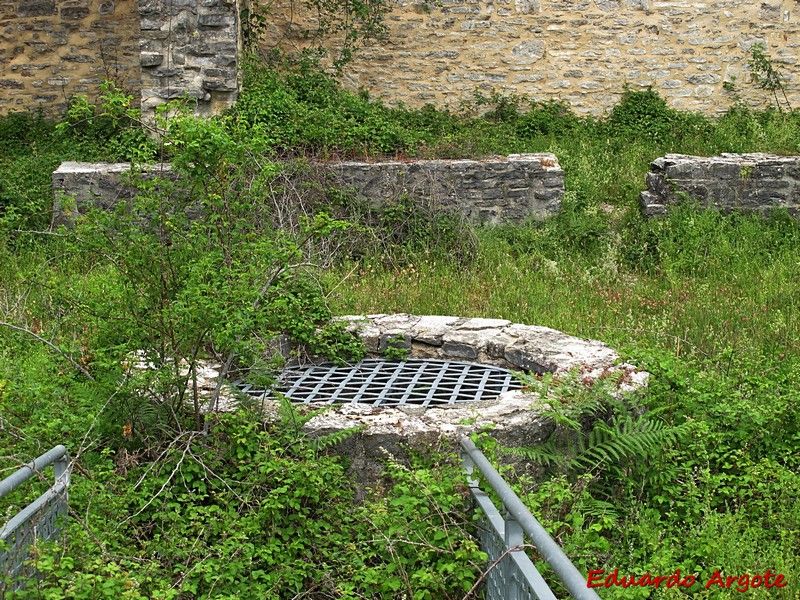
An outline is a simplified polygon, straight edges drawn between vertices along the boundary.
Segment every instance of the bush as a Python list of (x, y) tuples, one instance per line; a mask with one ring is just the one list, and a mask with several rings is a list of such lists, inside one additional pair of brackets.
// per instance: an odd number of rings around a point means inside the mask
[(516, 123), (516, 130), (518, 135), (523, 138), (528, 138), (542, 135), (561, 137), (575, 133), (579, 129), (583, 129), (583, 134), (587, 133), (586, 128), (591, 128), (593, 123), (591, 119), (584, 119), (577, 116), (567, 104), (554, 100), (552, 101), (532, 104), (528, 112), (519, 117)]
[(646, 91), (625, 91), (620, 102), (612, 110), (606, 122), (606, 130), (608, 134), (622, 136), (632, 139), (641, 138), (661, 143), (678, 141), (710, 130), (711, 122), (705, 117), (699, 114), (683, 113), (669, 107), (664, 99), (649, 87)]

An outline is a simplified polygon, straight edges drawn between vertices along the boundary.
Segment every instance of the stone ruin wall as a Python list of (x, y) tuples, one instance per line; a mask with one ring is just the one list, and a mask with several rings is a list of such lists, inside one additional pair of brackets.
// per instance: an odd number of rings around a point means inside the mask
[(132, 0), (6, 0), (0, 4), (0, 113), (40, 109), (57, 114), (66, 109), (68, 98), (83, 93), (96, 98), (101, 81), (112, 80), (137, 94), (141, 85), (139, 62), (139, 17), (136, 3)]
[[(406, 195), (418, 202), (457, 212), (474, 222), (492, 224), (521, 223), (530, 218), (541, 218), (558, 212), (564, 192), (564, 175), (553, 154), (530, 154), (479, 160), (364, 163), (352, 162), (328, 164), (339, 187), (355, 192), (379, 209), (382, 203)], [(654, 160), (639, 199), (645, 216), (663, 216), (671, 205), (688, 199), (725, 212), (740, 210), (767, 214), (774, 208), (785, 210), (800, 219), (800, 158), (755, 153), (700, 157), (672, 154)], [(69, 211), (91, 205), (111, 209), (118, 201), (132, 198), (136, 190), (124, 184), (123, 174), (130, 170), (129, 164), (64, 162), (53, 174), (54, 206), (54, 225), (69, 224), (74, 217)], [(169, 165), (152, 165), (148, 171), (154, 176), (176, 178)]]
[(341, 189), (351, 189), (377, 206), (407, 196), (425, 204), (459, 213), (474, 222), (495, 224), (520, 223), (531, 217), (539, 218), (558, 213), (564, 193), (564, 174), (554, 154), (520, 154), (476, 160), (391, 161), (374, 163), (358, 162), (346, 162), (330, 164)]
[[(361, 51), (354, 62), (345, 68), (345, 81), (354, 89), (361, 87), (391, 104), (402, 102), (411, 107), (430, 103), (455, 109), (464, 101), (474, 100), (474, 93), (524, 94), (537, 101), (558, 100), (569, 104), (580, 113), (601, 114), (618, 102), (626, 86), (637, 91), (651, 86), (675, 108), (711, 114), (725, 112), (734, 97), (722, 85), (735, 80), (738, 93), (752, 106), (765, 107), (774, 102), (770, 93), (756, 87), (746, 65), (753, 43), (763, 43), (773, 58), (774, 66), (785, 75), (788, 95), (794, 106), (800, 107), (800, 67), (797, 62), (800, 39), (800, 5), (792, 0), (759, 2), (732, 0), (703, 2), (638, 0), (393, 0), (387, 41)], [(264, 47), (300, 47), (315, 21), (302, 18), (300, 3), (285, 0), (272, 4), (272, 24), (263, 43)]]
[[(333, 174), (337, 187), (355, 192), (379, 209), (382, 203), (407, 196), (416, 202), (441, 209), (454, 211), (475, 222), (496, 224), (507, 223), (520, 223), (531, 217), (542, 217), (554, 214), (559, 210), (564, 192), (564, 175), (555, 156), (551, 154), (524, 154), (480, 160), (389, 162), (366, 163), (350, 162), (325, 164)], [(129, 164), (63, 162), (52, 176), (55, 201), (53, 225), (68, 224), (73, 218), (69, 211), (90, 205), (111, 209), (119, 200), (131, 199), (136, 191), (125, 184), (123, 175), (131, 169)], [(161, 177), (176, 178), (168, 165), (155, 165), (148, 171)]]
[(237, 0), (138, 0), (141, 19), (140, 61), (142, 76), (141, 105), (146, 119), (160, 105), (172, 99), (183, 97), (195, 102), (195, 114), (207, 116), (217, 113), (233, 104), (238, 94), (238, 58), (241, 52), (239, 30), (239, 6)]
[(714, 208), (726, 212), (738, 210), (767, 214), (773, 209), (785, 209), (793, 216), (800, 217), (800, 158), (755, 153), (751, 154), (724, 154), (714, 157), (700, 157), (675, 154), (670, 154), (654, 160), (647, 176), (647, 189), (640, 194), (639, 200), (644, 214), (648, 216), (663, 216), (670, 205), (686, 200), (698, 202), (701, 206)]
[(203, 115), (213, 114), (231, 105), (237, 97), (240, 47), (238, 4), (236, 0), (9, 0), (0, 4), (0, 113), (41, 109), (52, 115), (62, 114), (72, 96), (84, 94), (94, 101), (99, 94), (99, 85), (109, 79), (134, 96), (134, 103), (140, 102), (146, 117), (150, 117), (157, 106), (177, 97), (186, 97), (196, 103), (196, 113)]
[[(364, 49), (345, 70), (345, 80), (351, 88), (362, 87), (390, 103), (419, 106), (430, 102), (451, 108), (473, 100), (475, 92), (526, 95), (536, 100), (561, 100), (583, 113), (603, 113), (616, 103), (625, 87), (644, 89), (651, 85), (676, 108), (714, 113), (726, 110), (734, 97), (722, 84), (735, 80), (738, 93), (752, 106), (765, 107), (773, 101), (768, 93), (755, 87), (746, 65), (753, 43), (764, 43), (785, 78), (791, 102), (800, 107), (800, 69), (798, 62), (800, 7), (790, 0), (759, 2), (732, 0), (712, 2), (633, 0), (390, 0), (393, 7), (387, 18), (389, 33), (386, 42)], [(100, 80), (111, 79), (135, 94), (148, 112), (167, 99), (185, 94), (197, 101), (197, 113), (213, 114), (236, 100), (241, 43), (239, 13), (242, 7), (234, 0), (7, 0), (0, 5), (0, 112), (41, 107), (54, 114), (63, 109), (68, 98), (77, 93), (96, 97)], [(302, 16), (302, 4), (289, 0), (270, 2), (270, 16), (262, 48), (301, 48), (315, 22)]]

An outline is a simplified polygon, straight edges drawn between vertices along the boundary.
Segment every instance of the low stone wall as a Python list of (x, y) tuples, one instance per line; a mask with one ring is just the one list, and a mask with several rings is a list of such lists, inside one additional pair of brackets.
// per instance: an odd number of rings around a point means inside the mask
[(450, 210), (454, 210), (477, 222), (498, 224), (523, 221), (530, 217), (541, 217), (553, 214), (559, 210), (564, 191), (564, 175), (554, 154), (515, 154), (507, 157), (497, 157), (478, 160), (441, 160), (402, 162), (344, 162), (330, 166), (345, 188), (351, 188), (364, 197), (378, 204), (407, 195)]
[[(135, 195), (136, 189), (125, 182), (125, 175), (130, 172), (130, 163), (99, 163), (63, 162), (52, 175), (52, 181), (54, 197), (53, 226), (70, 225), (77, 214), (92, 206), (108, 209), (114, 208), (120, 200), (129, 200)], [(170, 164), (156, 164), (147, 169), (148, 175), (169, 178), (173, 177)]]
[(668, 206), (685, 199), (695, 200), (703, 206), (716, 208), (723, 211), (744, 210), (765, 214), (774, 208), (786, 208), (793, 216), (800, 216), (800, 157), (786, 157), (757, 153), (753, 154), (725, 154), (715, 157), (700, 157), (675, 154), (670, 154), (653, 161), (647, 177), (647, 190), (640, 194), (640, 204), (646, 216), (664, 216)]
[[(379, 206), (383, 203), (406, 195), (426, 205), (457, 211), (475, 222), (496, 224), (523, 221), (530, 217), (541, 217), (558, 212), (564, 191), (564, 174), (553, 154), (525, 154), (479, 160), (392, 162), (348, 162), (327, 164), (339, 186), (348, 189)], [(122, 182), (121, 174), (130, 170), (129, 164), (87, 163), (65, 162), (53, 174), (53, 185), (56, 202), (55, 223), (69, 222), (69, 215), (62, 210), (64, 197), (72, 199), (71, 204), (78, 207), (94, 204), (105, 207), (113, 206), (119, 198), (131, 198), (134, 190)], [(169, 172), (169, 165), (155, 165), (151, 170), (155, 172)]]
[(348, 316), (339, 319), (347, 322), (349, 330), (358, 335), (364, 343), (368, 354), (381, 357), (387, 348), (406, 349), (409, 357), (466, 361), (498, 366), (508, 369), (537, 373), (558, 372), (579, 368), (598, 373), (614, 367), (620, 357), (614, 350), (602, 342), (574, 337), (546, 327), (516, 324), (508, 320), (443, 316), (419, 316), (407, 314)]

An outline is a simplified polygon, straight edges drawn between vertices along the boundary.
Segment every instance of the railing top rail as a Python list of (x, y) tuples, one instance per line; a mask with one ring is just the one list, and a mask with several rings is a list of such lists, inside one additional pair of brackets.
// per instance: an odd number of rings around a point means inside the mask
[(461, 446), (475, 466), (498, 495), (505, 507), (514, 517), (572, 596), (577, 600), (601, 600), (594, 590), (587, 587), (587, 580), (564, 553), (560, 547), (550, 536), (483, 454), (467, 436), (461, 439)]
[(1, 481), (0, 482), (0, 498), (6, 495), (37, 474), (47, 467), (67, 457), (67, 451), (66, 447), (62, 445), (58, 445), (38, 457)]

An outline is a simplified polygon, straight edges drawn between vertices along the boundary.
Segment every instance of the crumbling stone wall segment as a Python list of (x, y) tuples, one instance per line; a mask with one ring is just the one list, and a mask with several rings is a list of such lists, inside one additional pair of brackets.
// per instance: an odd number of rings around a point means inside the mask
[(714, 157), (700, 157), (675, 154), (670, 154), (654, 160), (647, 176), (647, 189), (640, 194), (640, 204), (646, 216), (664, 216), (669, 205), (688, 200), (726, 212), (742, 210), (765, 214), (776, 208), (783, 208), (796, 217), (800, 217), (800, 157), (794, 156), (787, 157), (758, 153), (748, 154), (724, 154)]
[(476, 222), (493, 224), (521, 222), (531, 217), (544, 217), (558, 212), (564, 192), (564, 175), (554, 154), (514, 154), (507, 157), (497, 157), (478, 160), (440, 160), (372, 162), (343, 162), (330, 165), (343, 189), (352, 189), (378, 206), (383, 202), (407, 196), (419, 201), (431, 203), (435, 207), (457, 212)]
[[(456, 108), (464, 101), (474, 101), (474, 93), (525, 94), (538, 101), (559, 100), (568, 103), (578, 112), (600, 114), (618, 102), (626, 85), (637, 91), (651, 86), (677, 108), (714, 114), (726, 110), (734, 97), (722, 84), (732, 82), (743, 99), (754, 106), (766, 106), (774, 100), (754, 84), (746, 64), (753, 44), (762, 43), (773, 56), (774, 66), (786, 76), (790, 101), (800, 106), (798, 50), (800, 35), (800, 6), (791, 0), (758, 2), (739, 0), (689, 2), (680, 0), (392, 0), (387, 41), (362, 50), (345, 70), (346, 79), (354, 89), (360, 86), (389, 103), (419, 106), (427, 103)], [(299, 47), (316, 22), (292, 0), (271, 1), (270, 27), (263, 46)]]
[[(410, 200), (440, 209), (454, 211), (476, 222), (494, 224), (520, 222), (532, 217), (542, 217), (554, 214), (559, 210), (564, 190), (564, 174), (553, 154), (524, 154), (482, 160), (357, 163), (324, 163), (324, 167), (333, 171), (340, 187), (363, 197), (379, 209), (382, 202), (406, 195)], [(68, 223), (72, 217), (61, 207), (68, 205), (79, 211), (88, 204), (109, 208), (121, 199), (131, 198), (136, 191), (125, 184), (122, 174), (130, 170), (129, 164), (63, 162), (53, 174), (53, 188), (56, 201), (54, 223)], [(152, 171), (174, 177), (168, 165), (155, 165)], [(61, 202), (65, 198), (71, 198), (70, 203)]]
[(195, 102), (195, 113), (205, 116), (215, 114), (232, 105), (238, 95), (238, 70), (240, 50), (239, 19), (239, 8), (237, 0), (137, 0), (141, 17), (141, 37), (142, 107), (145, 118), (151, 117), (158, 106), (176, 98), (186, 98)]

